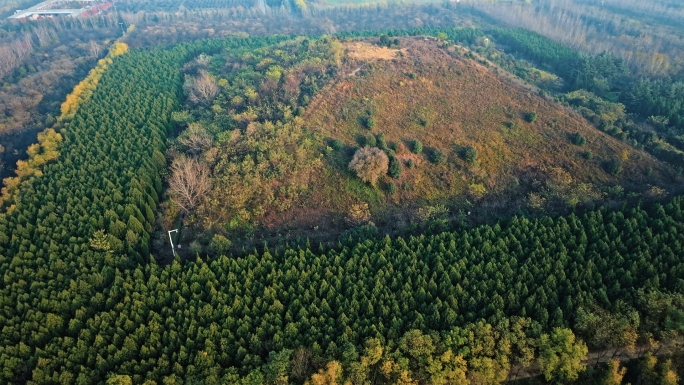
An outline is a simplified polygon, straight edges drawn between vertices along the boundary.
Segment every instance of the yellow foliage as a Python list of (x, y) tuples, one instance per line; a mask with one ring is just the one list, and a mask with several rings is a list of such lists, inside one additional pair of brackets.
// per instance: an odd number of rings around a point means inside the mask
[(80, 82), (66, 98), (65, 102), (61, 106), (61, 115), (58, 119), (61, 120), (72, 118), (81, 104), (90, 98), (105, 71), (113, 62), (112, 58), (125, 54), (129, 49), (128, 45), (117, 40), (111, 47), (107, 57), (99, 60), (95, 68), (92, 69), (84, 80)]
[(342, 375), (342, 365), (337, 361), (333, 361), (328, 363), (325, 370), (320, 369), (318, 373), (312, 375), (311, 379), (304, 384), (309, 385), (338, 385), (340, 379)]
[(40, 145), (37, 143), (30, 145), (27, 150), (27, 154), (31, 157), (37, 155), (40, 150)]
[(626, 161), (629, 160), (629, 155), (630, 155), (629, 151), (625, 149), (625, 150), (622, 151), (621, 155), (621, 159), (622, 161)]
[(482, 184), (478, 184), (474, 183), (469, 186), (469, 193), (474, 197), (477, 199), (481, 199), (486, 193), (486, 189), (484, 185)]
[(38, 143), (31, 145), (27, 151), (29, 159), (25, 161), (21, 160), (17, 161), (16, 177), (5, 178), (4, 182), (5, 186), (2, 190), (2, 199), (0, 199), (0, 204), (8, 198), (19, 186), (22, 180), (26, 179), (32, 176), (39, 177), (43, 175), (39, 168), (51, 160), (55, 159), (59, 156), (58, 147), (63, 140), (62, 136), (53, 129), (47, 129), (38, 135)]
[(11, 190), (15, 188), (19, 185), (20, 179), (17, 177), (10, 177), (4, 179), (5, 188), (3, 188), (3, 196), (4, 194), (4, 190)]
[(122, 55), (128, 52), (129, 48), (127, 44), (122, 42), (115, 42), (111, 49), (110, 48), (109, 57), (114, 57)]
[(295, 0), (295, 4), (296, 8), (298, 8), (300, 12), (305, 11), (307, 8), (307, 6), (304, 0)]
[(18, 177), (21, 178), (27, 177), (31, 175), (32, 175), (35, 170), (30, 167), (27, 161), (19, 160), (17, 162), (17, 167), (15, 172)]

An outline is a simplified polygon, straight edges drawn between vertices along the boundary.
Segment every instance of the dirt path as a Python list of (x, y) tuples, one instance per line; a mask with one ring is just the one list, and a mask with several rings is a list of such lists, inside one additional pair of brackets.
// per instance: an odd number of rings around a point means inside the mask
[(348, 77), (355, 76), (365, 65), (365, 63), (363, 64), (347, 75)]
[[(661, 344), (657, 346), (642, 345), (636, 346), (634, 350), (630, 352), (623, 348), (611, 349), (600, 351), (590, 352), (587, 356), (587, 358), (582, 362), (588, 366), (595, 366), (601, 363), (605, 363), (613, 359), (617, 359), (621, 362), (625, 362), (642, 357), (649, 352), (657, 356), (666, 355), (672, 353), (671, 349), (675, 347), (670, 344)], [(507, 379), (509, 381), (535, 377), (541, 375), (540, 367), (536, 359), (530, 366), (525, 368), (518, 366), (512, 366)]]

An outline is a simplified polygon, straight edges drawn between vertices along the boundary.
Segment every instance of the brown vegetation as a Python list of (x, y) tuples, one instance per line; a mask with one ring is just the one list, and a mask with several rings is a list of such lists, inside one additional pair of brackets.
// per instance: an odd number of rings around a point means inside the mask
[(203, 151), (209, 149), (213, 143), (213, 138), (205, 128), (199, 123), (194, 122), (189, 124), (187, 129), (184, 130), (178, 138), (178, 142), (185, 147), (188, 152), (194, 154), (198, 154)]
[(199, 76), (186, 78), (185, 88), (189, 99), (192, 103), (199, 104), (197, 103), (209, 104), (218, 94), (220, 90), (216, 78), (204, 70), (199, 70)]
[[(374, 214), (398, 210), (407, 213), (420, 201), (433, 202), (457, 197), (468, 198), (492, 209), (521, 206), (545, 208), (550, 205), (573, 206), (603, 199), (605, 186), (621, 183), (629, 190), (645, 191), (649, 184), (664, 185), (674, 173), (668, 166), (597, 129), (579, 115), (495, 74), (492, 70), (451, 50), (442, 49), (437, 43), (415, 38), (401, 38), (406, 54), (388, 61), (368, 64), (363, 76), (342, 78), (318, 95), (305, 115), (306, 125), (316, 130), (323, 137), (337, 138), (348, 146), (354, 146), (361, 138), (382, 132), (387, 143), (396, 150), (396, 157), (405, 165), (401, 176), (392, 183), (399, 187), (396, 194), (385, 197), (383, 193), (355, 187), (339, 166), (332, 166), (313, 200), (323, 209), (348, 209), (360, 199), (369, 202)], [(617, 177), (604, 171), (604, 161), (624, 159), (624, 171)], [(405, 147), (417, 138), (426, 148), (423, 154), (412, 154)], [(570, 133), (581, 133), (588, 143), (581, 147), (571, 144)], [(463, 158), (463, 150), (469, 147), (476, 149), (479, 157), (473, 163)], [(361, 123), (370, 111), (377, 127), (370, 131)], [(435, 154), (446, 154), (446, 161), (434, 162)], [(356, 68), (363, 62), (351, 60), (347, 68)], [(583, 152), (594, 153), (593, 159), (584, 159)], [(528, 117), (533, 111), (537, 117), (532, 123)], [(380, 182), (391, 183), (389, 177), (381, 177)], [(410, 158), (412, 168), (406, 167)]]
[(348, 56), (354, 59), (367, 61), (375, 59), (386, 60), (391, 60), (397, 57), (400, 51), (404, 54), (405, 50), (382, 47), (363, 42), (352, 42), (345, 44), (345, 47), (348, 51)]
[(388, 170), (389, 160), (386, 154), (378, 148), (365, 147), (357, 150), (348, 166), (350, 170), (354, 171), (361, 180), (374, 185), (379, 177), (387, 173)]
[(186, 213), (188, 213), (194, 209), (202, 198), (211, 190), (211, 180), (209, 167), (205, 164), (200, 162), (196, 159), (184, 156), (178, 156), (173, 162), (170, 169), (171, 175), (169, 182), (169, 191), (172, 201)]

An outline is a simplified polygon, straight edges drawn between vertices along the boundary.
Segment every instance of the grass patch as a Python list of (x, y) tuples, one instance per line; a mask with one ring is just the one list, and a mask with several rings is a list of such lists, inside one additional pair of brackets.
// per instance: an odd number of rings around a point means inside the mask
[(381, 197), (379, 191), (375, 188), (369, 185), (354, 177), (346, 179), (344, 186), (344, 190), (351, 195), (359, 200), (369, 203), (369, 205), (373, 206), (381, 203)]

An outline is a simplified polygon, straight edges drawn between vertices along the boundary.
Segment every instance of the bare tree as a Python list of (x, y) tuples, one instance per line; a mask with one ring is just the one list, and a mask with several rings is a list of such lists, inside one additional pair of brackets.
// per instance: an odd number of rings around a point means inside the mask
[(196, 59), (196, 61), (199, 65), (204, 66), (206, 66), (210, 64), (210, 57), (204, 54), (200, 54)]
[(45, 25), (41, 25), (34, 30), (34, 32), (38, 40), (40, 47), (44, 47), (49, 45), (55, 37), (55, 31)]
[(200, 123), (190, 123), (187, 129), (182, 132), (178, 139), (179, 143), (186, 147), (189, 152), (196, 154), (212, 146), (213, 142), (213, 138)]
[(195, 78), (190, 77), (186, 81), (185, 87), (191, 102), (207, 104), (217, 96), (220, 90), (217, 82), (214, 76), (213, 76), (204, 70), (199, 70), (199, 76)]
[(291, 376), (294, 379), (304, 380), (308, 376), (311, 356), (309, 351), (303, 348), (299, 348), (294, 351), (291, 364), (292, 364)]
[(90, 55), (95, 58), (99, 58), (102, 52), (102, 46), (98, 44), (95, 40), (91, 40), (88, 46)]
[(24, 61), (28, 59), (34, 50), (32, 38), (29, 34), (23, 34), (10, 43), (1, 45), (0, 48), (0, 79), (9, 74), (21, 65), (22, 65)]
[(182, 209), (185, 213), (189, 213), (198, 203), (201, 198), (210, 191), (211, 187), (210, 171), (208, 166), (193, 158), (184, 156), (180, 156), (173, 160), (171, 167), (171, 177), (169, 181), (171, 200)]
[(389, 162), (388, 156), (379, 148), (367, 146), (358, 150), (357, 150), (348, 166), (350, 170), (356, 172), (357, 176), (365, 182), (368, 182), (374, 185), (379, 177), (387, 173)]

